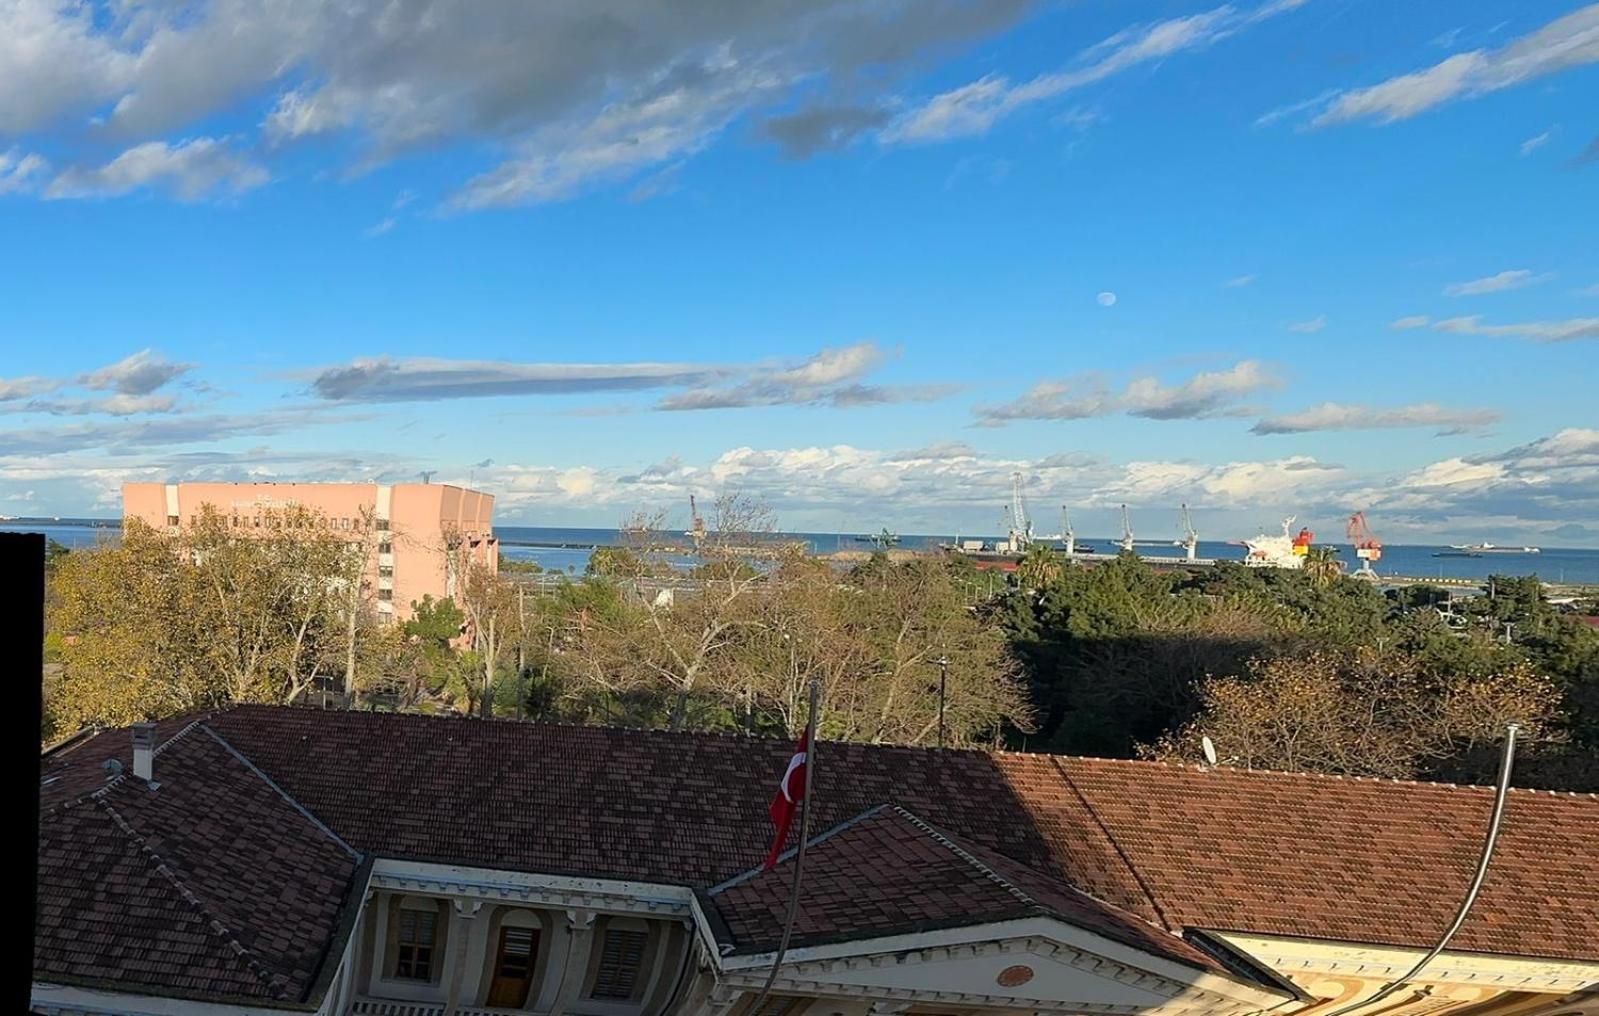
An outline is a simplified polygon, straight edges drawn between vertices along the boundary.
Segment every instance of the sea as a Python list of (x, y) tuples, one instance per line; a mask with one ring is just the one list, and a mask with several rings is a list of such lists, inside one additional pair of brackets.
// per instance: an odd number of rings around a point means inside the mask
[[(1448, 546), (1386, 544), (1376, 569), (1380, 575), (1426, 578), (1479, 579), (1494, 575), (1520, 576), (1535, 575), (1548, 582), (1599, 585), (1599, 549), (1546, 547), (1536, 554), (1493, 553), (1477, 557), (1435, 556), (1452, 550)], [(506, 559), (535, 562), (547, 571), (582, 574), (593, 547), (620, 545), (622, 536), (617, 529), (496, 526)], [(120, 524), (114, 520), (59, 519), (0, 521), (0, 531), (41, 532), (71, 549), (120, 538)], [(815, 553), (870, 550), (873, 544), (852, 533), (780, 533), (777, 537), (806, 543)], [(1217, 541), (1200, 541), (1197, 553), (1200, 558), (1242, 561), (1245, 551), (1241, 544)], [(929, 550), (955, 539), (949, 535), (917, 534), (899, 536), (899, 549)], [(1076, 545), (1107, 554), (1115, 553), (1116, 539), (1084, 537)], [(1139, 550), (1151, 556), (1172, 557), (1182, 553), (1175, 546), (1155, 542), (1139, 544)], [(1331, 544), (1354, 571), (1359, 564), (1350, 545)], [(995, 538), (963, 533), (963, 539)]]

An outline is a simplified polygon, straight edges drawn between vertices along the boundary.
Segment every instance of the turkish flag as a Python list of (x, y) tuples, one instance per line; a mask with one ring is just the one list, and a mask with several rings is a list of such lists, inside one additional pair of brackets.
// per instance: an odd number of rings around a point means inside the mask
[(774, 868), (787, 840), (793, 818), (805, 796), (807, 787), (808, 731), (801, 736), (781, 780), (778, 792), (771, 801), (769, 812), (775, 827), (775, 835), (768, 854), (762, 870), (770, 870)]

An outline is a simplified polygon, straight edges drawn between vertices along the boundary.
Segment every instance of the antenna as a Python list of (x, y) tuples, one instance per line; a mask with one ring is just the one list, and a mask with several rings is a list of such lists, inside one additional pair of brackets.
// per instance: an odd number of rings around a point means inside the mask
[(436, 474), (437, 470), (425, 470), (420, 472), (421, 479), (423, 484), (430, 484), (432, 476)]

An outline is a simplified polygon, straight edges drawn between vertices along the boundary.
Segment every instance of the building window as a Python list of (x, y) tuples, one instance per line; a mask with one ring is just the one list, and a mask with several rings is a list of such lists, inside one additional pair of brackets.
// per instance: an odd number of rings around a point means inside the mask
[(387, 554), (392, 553), (392, 544), (387, 540), (383, 540), (378, 545), (378, 552), (381, 554)]
[(178, 515), (169, 515), (167, 517), (167, 524), (170, 526), (176, 526), (180, 524), (180, 519)]
[(379, 577), (392, 577), (394, 573), (393, 565), (380, 565), (378, 571)]
[(595, 999), (628, 1000), (632, 998), (642, 967), (649, 932), (611, 928), (604, 933), (601, 953), (590, 997)]
[(380, 588), (378, 591), (378, 597), (380, 601), (392, 601), (393, 595), (393, 590), (388, 588)]
[(437, 912), (402, 908), (399, 914), (395, 976), (399, 978), (426, 981), (431, 980), (437, 916)]
[(388, 519), (377, 519), (375, 525), (376, 529), (381, 532), (388, 532), (390, 527), (390, 523)]

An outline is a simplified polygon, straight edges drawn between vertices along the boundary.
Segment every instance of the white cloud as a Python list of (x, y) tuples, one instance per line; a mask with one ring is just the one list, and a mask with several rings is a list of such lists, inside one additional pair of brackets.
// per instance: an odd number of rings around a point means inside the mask
[(1312, 334), (1322, 330), (1327, 326), (1328, 321), (1325, 315), (1320, 315), (1314, 318), (1304, 321), (1292, 323), (1287, 326), (1289, 331), (1305, 334)]
[(8, 379), (0, 378), (0, 402), (8, 402), (32, 398), (54, 390), (60, 386), (61, 382), (54, 379), (36, 376), (27, 376)]
[(1129, 463), (1120, 477), (1098, 487), (1092, 494), (1092, 501), (1099, 504), (1170, 505), (1183, 501), (1209, 508), (1242, 508), (1254, 511), (1262, 507), (1298, 503), (1327, 496), (1346, 472), (1342, 466), (1323, 463), (1309, 456), (1291, 456), (1283, 459), (1263, 461), (1237, 461), (1213, 465), (1184, 462), (1139, 461)]
[(1001, 119), (1022, 108), (1061, 96), (1128, 70), (1183, 52), (1201, 49), (1230, 36), (1253, 23), (1297, 7), (1303, 2), (1276, 0), (1246, 14), (1230, 6), (1150, 24), (1129, 27), (1080, 53), (1077, 67), (1037, 76), (1025, 82), (1013, 82), (1001, 75), (990, 75), (933, 97), (905, 111), (879, 133), (880, 140), (888, 144), (930, 143), (984, 134)]
[(61, 171), (46, 186), (43, 193), (49, 198), (86, 198), (119, 196), (145, 188), (161, 188), (183, 201), (197, 201), (218, 193), (238, 194), (261, 186), (270, 180), (266, 169), (233, 150), (226, 139), (198, 137), (171, 144), (160, 141), (145, 142), (128, 149), (98, 168), (70, 167)]
[[(325, 151), (349, 154), (350, 171), (366, 171), (404, 153), (459, 145), (498, 153), (499, 163), (447, 200), (458, 210), (556, 200), (699, 150), (736, 116), (791, 95), (801, 81), (817, 101), (870, 108), (924, 53), (1005, 29), (1028, 12), (1029, 0), (884, 0), (865, 5), (845, 0), (792, 4), (664, 5), (618, 0), (502, 4), (481, 18), (422, 0), (226, 0), (94, 2), (87, 0), (9, 0), (0, 6), (0, 137), (55, 130), (96, 143), (132, 145), (163, 142), (245, 108), (266, 108), (259, 134), (269, 155), (308, 137), (330, 139)], [(63, 181), (57, 193), (127, 193), (79, 169)], [(225, 180), (236, 189), (260, 184), (260, 174), (233, 172)]]
[(87, 110), (116, 94), (131, 79), (136, 63), (134, 56), (120, 49), (113, 34), (97, 29), (95, 8), (89, 4), (51, 0), (9, 0), (0, 6), (0, 136), (19, 136), (38, 129), (71, 112)]
[(36, 188), (40, 179), (48, 169), (48, 162), (42, 157), (34, 153), (20, 154), (14, 149), (0, 153), (0, 195), (29, 192)]
[(1464, 282), (1449, 284), (1444, 289), (1444, 295), (1455, 296), (1480, 295), (1524, 287), (1546, 280), (1549, 275), (1537, 276), (1529, 269), (1504, 270), (1493, 275)]
[(1199, 373), (1179, 384), (1167, 385), (1152, 377), (1136, 378), (1119, 393), (1110, 392), (1094, 375), (1040, 382), (1012, 402), (977, 407), (978, 426), (995, 427), (1017, 420), (1058, 420), (1081, 419), (1121, 413), (1152, 419), (1192, 419), (1244, 413), (1240, 400), (1261, 391), (1281, 386), (1280, 380), (1259, 361), (1245, 360), (1226, 370)]
[(1589, 4), (1495, 50), (1480, 49), (1454, 55), (1429, 68), (1387, 80), (1377, 85), (1339, 93), (1312, 122), (1318, 126), (1368, 119), (1385, 124), (1417, 115), (1454, 99), (1479, 96), (1599, 60), (1599, 4)]
[(1412, 315), (1396, 319), (1389, 324), (1390, 328), (1396, 330), (1406, 330), (1424, 327), (1429, 323), (1430, 319), (1427, 315)]
[(98, 414), (122, 416), (173, 412), (179, 408), (176, 396), (157, 394), (119, 394), (99, 398), (67, 398), (35, 399), (18, 407), (19, 411), (55, 415), (72, 415), (76, 416)]
[(1581, 318), (1558, 321), (1547, 321), (1494, 325), (1483, 324), (1481, 316), (1474, 315), (1439, 320), (1432, 325), (1435, 330), (1457, 334), (1525, 338), (1543, 342), (1560, 342), (1586, 338), (1599, 338), (1599, 318)]
[(884, 362), (884, 353), (875, 343), (865, 342), (843, 347), (825, 349), (791, 366), (762, 366), (747, 371), (745, 376), (731, 383), (705, 384), (663, 397), (655, 408), (673, 411), (792, 405), (825, 405), (849, 407), (906, 402), (933, 401), (953, 393), (955, 385), (877, 385), (864, 383), (864, 379)]
[(1552, 136), (1553, 128), (1523, 141), (1519, 146), (1520, 154), (1524, 157), (1546, 144)]
[(1304, 411), (1262, 419), (1251, 430), (1257, 434), (1288, 434), (1321, 431), (1409, 428), (1417, 427), (1438, 428), (1440, 434), (1454, 434), (1487, 426), (1502, 419), (1500, 412), (1483, 409), (1451, 409), (1430, 402), (1386, 409), (1357, 405), (1326, 402)]
[(392, 358), (383, 356), (354, 359), (346, 364), (317, 369), (307, 374), (312, 394), (324, 400), (349, 403), (378, 403), (441, 400), (454, 398), (517, 395), (552, 395), (604, 391), (631, 391), (675, 387), (711, 380), (731, 372), (735, 368), (710, 364), (655, 362), (600, 364), (453, 360), (441, 358)]
[(792, 83), (784, 75), (755, 66), (744, 67), (725, 52), (680, 82), (675, 78), (653, 83), (638, 94), (608, 106), (596, 117), (579, 125), (546, 129), (519, 144), (517, 153), (496, 168), (469, 181), (447, 204), (457, 210), (542, 203), (571, 197), (587, 187), (631, 177), (641, 170), (697, 153), (709, 144), (741, 110)]
[(1248, 286), (1255, 282), (1258, 277), (1254, 274), (1246, 274), (1226, 280), (1223, 285), (1228, 288), (1239, 288)]
[(388, 216), (381, 220), (377, 223), (363, 231), (363, 235), (369, 238), (375, 238), (383, 235), (392, 230), (397, 223), (396, 217)]
[[(95, 455), (57, 443), (47, 448), (0, 438), (0, 504), (17, 503), (32, 490), (31, 513), (116, 514), (118, 484), (128, 479), (351, 479), (402, 482), (424, 467), (443, 466), (440, 481), (470, 483), (495, 494), (501, 524), (587, 516), (591, 524), (610, 524), (633, 509), (657, 506), (683, 513), (688, 495), (738, 489), (771, 503), (785, 527), (816, 530), (884, 525), (928, 532), (995, 532), (995, 511), (1017, 471), (1046, 531), (1054, 504), (1072, 504), (1080, 533), (1111, 532), (1116, 504), (1129, 503), (1142, 531), (1168, 527), (1180, 501), (1199, 511), (1207, 539), (1237, 539), (1290, 512), (1319, 528), (1340, 523), (1355, 508), (1366, 509), (1385, 540), (1436, 543), (1454, 539), (1567, 540), (1571, 524), (1599, 518), (1599, 429), (1571, 428), (1498, 453), (1444, 459), (1404, 472), (1357, 470), (1303, 455), (1261, 460), (1146, 459), (1120, 463), (1081, 453), (1025, 457), (998, 455), (955, 442), (902, 452), (849, 445), (769, 447), (735, 446), (698, 462), (671, 458), (640, 467), (465, 461), (455, 465), (351, 451), (297, 452), (272, 448), (176, 451), (141, 443), (138, 456)], [(244, 420), (220, 418), (208, 422), (168, 421), (158, 433), (168, 438), (181, 426), (198, 442), (243, 433)], [(292, 427), (300, 413), (253, 421), (255, 426)], [(120, 421), (105, 432), (145, 427)]]
[(1099, 293), (1096, 297), (1096, 302), (1103, 307), (1110, 307), (1116, 304), (1118, 297), (1114, 292), (1105, 291)]
[(81, 375), (77, 382), (87, 388), (98, 390), (113, 390), (122, 395), (136, 396), (147, 395), (159, 389), (192, 369), (192, 364), (173, 362), (147, 348), (116, 362)]
[(758, 406), (823, 404), (844, 407), (942, 398), (956, 389), (948, 385), (877, 385), (864, 383), (864, 378), (883, 363), (884, 353), (875, 343), (867, 342), (826, 349), (796, 361), (722, 364), (682, 362), (575, 363), (535, 363), (418, 358), (366, 357), (301, 373), (314, 395), (326, 401), (349, 403), (388, 403), (496, 396), (543, 396), (603, 392), (674, 391), (655, 405), (660, 410), (685, 410)]

